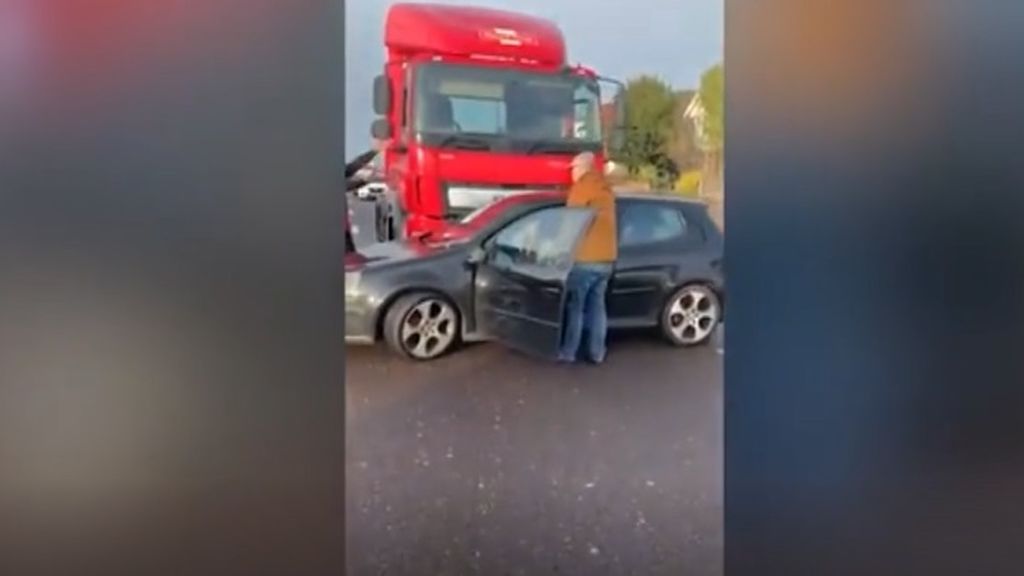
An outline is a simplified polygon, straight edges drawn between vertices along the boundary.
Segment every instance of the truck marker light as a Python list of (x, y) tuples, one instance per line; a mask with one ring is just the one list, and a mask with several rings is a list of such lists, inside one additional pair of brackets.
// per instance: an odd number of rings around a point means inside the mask
[(470, 57), (471, 59), (480, 60), (500, 62), (512, 62), (516, 60), (513, 57), (479, 54), (472, 54)]
[(496, 28), (480, 30), (479, 35), (480, 39), (497, 43), (502, 45), (519, 47), (524, 45), (537, 46), (538, 42), (536, 38), (520, 34), (514, 30), (506, 28)]

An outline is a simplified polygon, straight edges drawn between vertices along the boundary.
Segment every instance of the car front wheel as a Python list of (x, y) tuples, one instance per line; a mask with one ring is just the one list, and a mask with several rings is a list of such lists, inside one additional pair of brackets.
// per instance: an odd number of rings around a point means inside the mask
[(708, 286), (701, 284), (690, 284), (679, 289), (667, 300), (662, 313), (661, 324), (664, 335), (675, 346), (695, 346), (708, 342), (721, 319), (721, 303), (716, 293)]
[(457, 342), (459, 331), (459, 315), (454, 306), (446, 299), (439, 295), (428, 293), (415, 293), (400, 297), (389, 307), (384, 320), (384, 338), (390, 348), (403, 357), (418, 361), (429, 361), (440, 357), (451, 350)]

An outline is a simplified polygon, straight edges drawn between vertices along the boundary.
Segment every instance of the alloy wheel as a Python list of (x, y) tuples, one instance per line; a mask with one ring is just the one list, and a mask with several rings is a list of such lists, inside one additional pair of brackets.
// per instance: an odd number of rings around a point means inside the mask
[(666, 321), (666, 329), (670, 332), (673, 339), (684, 345), (695, 345), (707, 340), (719, 322), (720, 316), (720, 309), (718, 299), (710, 289), (701, 285), (692, 285), (683, 288), (675, 294), (669, 306)]
[(419, 359), (431, 359), (445, 352), (455, 339), (457, 331), (456, 313), (450, 304), (438, 298), (429, 298), (419, 302), (410, 309), (402, 321), (399, 333), (399, 338), (402, 346), (410, 356)]

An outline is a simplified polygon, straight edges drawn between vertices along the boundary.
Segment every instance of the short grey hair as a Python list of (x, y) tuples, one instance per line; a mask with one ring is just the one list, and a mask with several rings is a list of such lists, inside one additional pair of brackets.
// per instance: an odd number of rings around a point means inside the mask
[(571, 175), (573, 182), (577, 181), (586, 174), (593, 170), (596, 162), (594, 154), (590, 152), (583, 152), (574, 157), (570, 164), (571, 168)]
[(578, 168), (584, 171), (588, 171), (593, 169), (595, 164), (595, 156), (592, 152), (586, 151), (575, 156), (571, 162), (571, 166), (574, 168)]

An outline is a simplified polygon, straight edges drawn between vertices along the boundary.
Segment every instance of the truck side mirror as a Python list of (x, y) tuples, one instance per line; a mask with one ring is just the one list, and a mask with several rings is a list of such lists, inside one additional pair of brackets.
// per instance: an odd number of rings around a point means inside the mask
[(610, 152), (616, 153), (621, 152), (625, 145), (628, 123), (626, 103), (626, 86), (620, 81), (602, 77), (598, 80), (609, 89), (606, 93), (602, 87), (602, 94), (613, 94), (610, 101), (611, 117), (607, 128), (608, 132), (607, 145)]
[(620, 87), (614, 98), (615, 122), (615, 127), (624, 130), (627, 125), (627, 117), (626, 98), (625, 91)]
[(391, 124), (387, 118), (377, 118), (371, 125), (371, 136), (377, 140), (386, 140), (390, 139), (392, 135)]
[(611, 152), (618, 153), (623, 150), (625, 143), (625, 127), (614, 126), (608, 140), (608, 145)]
[(389, 114), (391, 107), (391, 87), (387, 77), (384, 75), (379, 75), (375, 77), (373, 87), (373, 106), (375, 114), (379, 116), (385, 116)]

